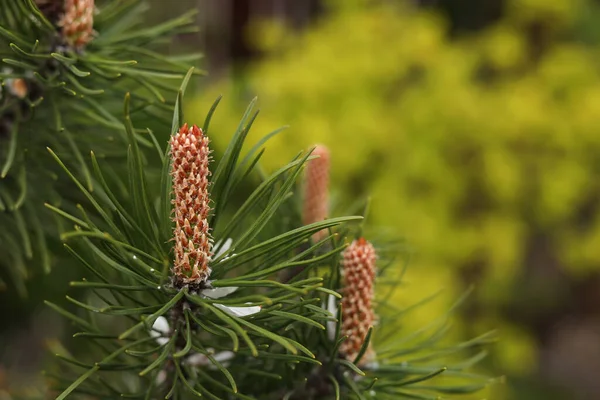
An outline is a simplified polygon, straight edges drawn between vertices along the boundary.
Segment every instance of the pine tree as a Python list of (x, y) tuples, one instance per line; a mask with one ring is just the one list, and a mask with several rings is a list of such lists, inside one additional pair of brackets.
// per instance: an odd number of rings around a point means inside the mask
[[(183, 110), (184, 93), (195, 69), (179, 74), (187, 59), (164, 57), (140, 47), (160, 36), (188, 30), (189, 16), (145, 29), (130, 23), (144, 4), (137, 1), (111, 1), (92, 13), (93, 0), (0, 1), (3, 62), (11, 67), (2, 73), (4, 86), (2, 115), (4, 183), (0, 191), (4, 209), (0, 225), (17, 224), (17, 232), (3, 231), (3, 242), (12, 258), (30, 258), (33, 268), (61, 255), (44, 244), (59, 232), (67, 253), (84, 269), (86, 278), (70, 283), (86, 293), (76, 298), (67, 297), (75, 311), (49, 301), (45, 303), (72, 323), (77, 332), (62, 346), (55, 343), (56, 362), (45, 371), (54, 398), (113, 398), (308, 399), (369, 399), (428, 398), (478, 391), (494, 380), (467, 371), (486, 355), (480, 347), (494, 340), (493, 332), (451, 347), (443, 342), (448, 326), (447, 314), (418, 332), (401, 332), (401, 316), (408, 311), (387, 303), (383, 292), (398, 290), (405, 270), (397, 271), (395, 242), (379, 236), (368, 237), (364, 225), (365, 206), (347, 216), (331, 216), (328, 205), (328, 167), (335, 157), (321, 145), (302, 152), (270, 175), (260, 169), (260, 160), (276, 130), (242, 153), (247, 135), (258, 113), (251, 102), (224, 152), (213, 160), (210, 137), (224, 132), (212, 132), (210, 122), (220, 100), (216, 99), (201, 127), (187, 123)], [(8, 284), (25, 290), (12, 261), (4, 265), (14, 278)], [(41, 221), (43, 201), (54, 218), (50, 229)], [(136, 66), (122, 56), (135, 53), (145, 61)], [(173, 90), (166, 82), (179, 77), (182, 85)], [(161, 90), (175, 94), (173, 101), (164, 100)], [(155, 136), (149, 126), (159, 127), (164, 133)], [(47, 145), (50, 163), (42, 158)], [(64, 188), (77, 188), (77, 193), (65, 193)], [(57, 178), (46, 178), (50, 170)]]

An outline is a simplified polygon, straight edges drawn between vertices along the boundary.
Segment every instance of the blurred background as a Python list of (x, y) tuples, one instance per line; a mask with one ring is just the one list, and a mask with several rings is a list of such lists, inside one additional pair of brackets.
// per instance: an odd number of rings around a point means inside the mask
[[(326, 143), (332, 150), (334, 194), (351, 199), (370, 194), (372, 200), (368, 224), (399, 232), (410, 245), (411, 257), (406, 284), (395, 301), (409, 305), (444, 289), (434, 302), (413, 312), (405, 321), (406, 329), (417, 329), (444, 312), (471, 286), (475, 290), (459, 311), (453, 331), (454, 339), (465, 339), (497, 328), (501, 339), (491, 350), (482, 367), (492, 376), (506, 376), (505, 383), (493, 386), (473, 399), (600, 400), (600, 160), (600, 0), (151, 0), (150, 24), (198, 7), (199, 33), (181, 36), (167, 51), (203, 51), (208, 74), (187, 97), (189, 122), (200, 122), (218, 94), (225, 95), (211, 124), (215, 132), (233, 132), (248, 102), (257, 95), (262, 111), (250, 134), (250, 143), (282, 125), (291, 125), (287, 132), (272, 140), (263, 159), (265, 169), (272, 169), (314, 143)], [(35, 317), (32, 330), (41, 338), (43, 333), (61, 334), (56, 321)], [(230, 137), (211, 137), (217, 152), (223, 149)], [(31, 365), (33, 361), (16, 357), (13, 365)], [(6, 373), (0, 366), (0, 389)]]

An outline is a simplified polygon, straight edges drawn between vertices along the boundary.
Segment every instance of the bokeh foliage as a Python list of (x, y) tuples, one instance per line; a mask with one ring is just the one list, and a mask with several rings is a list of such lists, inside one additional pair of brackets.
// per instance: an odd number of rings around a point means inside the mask
[[(449, 26), (443, 18), (429, 10), (416, 10), (404, 2), (330, 1), (327, 15), (300, 35), (272, 22), (256, 21), (250, 37), (269, 56), (242, 75), (218, 84), (197, 100), (193, 108), (205, 107), (217, 93), (228, 94), (219, 112), (234, 115), (244, 106), (230, 99), (258, 94), (261, 105), (270, 112), (255, 124), (254, 134), (271, 130), (283, 121), (291, 125), (291, 131), (273, 139), (263, 163), (272, 168), (300, 147), (319, 142), (331, 147), (333, 154), (333, 180), (338, 191), (356, 196), (370, 190), (378, 207), (371, 209), (369, 218), (403, 232), (416, 253), (411, 262), (410, 286), (405, 287), (398, 301), (424, 296), (445, 287), (438, 303), (441, 310), (470, 284), (477, 285), (474, 297), (464, 313), (466, 331), (471, 333), (502, 322), (502, 341), (498, 346), (494, 367), (517, 376), (536, 371), (539, 319), (552, 318), (574, 298), (569, 289), (600, 271), (600, 255), (596, 245), (600, 237), (599, 186), (596, 177), (600, 164), (600, 137), (597, 133), (600, 107), (600, 77), (593, 45), (598, 35), (590, 19), (599, 12), (591, 1), (512, 0), (504, 2), (503, 19), (473, 35), (448, 35)], [(236, 118), (220, 116), (214, 123), (231, 128)], [(418, 325), (431, 316), (416, 314), (411, 323)], [(226, 143), (214, 137), (215, 147)]]

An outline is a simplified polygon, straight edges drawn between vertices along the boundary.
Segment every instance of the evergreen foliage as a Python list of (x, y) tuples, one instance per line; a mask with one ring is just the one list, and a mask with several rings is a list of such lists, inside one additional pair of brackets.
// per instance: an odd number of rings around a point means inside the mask
[[(383, 235), (373, 237), (365, 259), (356, 248), (343, 255), (356, 274), (341, 276), (342, 253), (351, 242), (367, 245), (362, 220), (368, 209), (366, 202), (358, 202), (351, 212), (323, 219), (323, 211), (311, 222), (303, 221), (302, 175), (305, 165), (316, 159), (311, 150), (298, 152), (288, 163), (268, 174), (259, 166), (269, 140), (282, 130), (273, 131), (249, 147), (244, 145), (258, 113), (251, 102), (220, 157), (194, 181), (188, 173), (209, 163), (187, 152), (186, 141), (177, 153), (164, 144), (178, 132), (187, 131), (182, 97), (195, 70), (186, 66), (194, 57), (166, 57), (145, 48), (191, 28), (191, 14), (148, 28), (139, 17), (146, 4), (136, 0), (99, 2), (91, 24), (87, 7), (94, 2), (81, 0), (0, 0), (2, 59), (7, 68), (2, 71), (2, 166), (0, 227), (17, 226), (0, 231), (0, 250), (9, 256), (1, 260), (6, 284), (24, 294), (28, 264), (49, 272), (52, 258), (64, 253), (47, 244), (59, 238), (68, 254), (81, 265), (83, 278), (70, 284), (80, 293), (66, 298), (69, 308), (48, 300), (46, 305), (64, 317), (75, 329), (74, 336), (63, 344), (51, 343), (56, 359), (45, 371), (54, 398), (182, 398), (205, 397), (212, 399), (430, 399), (476, 392), (495, 380), (470, 371), (486, 354), (481, 348), (495, 339), (493, 332), (456, 345), (446, 344), (449, 312), (420, 330), (402, 331), (403, 317), (427, 300), (401, 309), (388, 300), (402, 286), (405, 269), (397, 269), (398, 244)], [(199, 260), (193, 245), (203, 244), (204, 274), (180, 276), (182, 271)], [(201, 132), (209, 138), (225, 135), (212, 127), (211, 120), (219, 102), (218, 98), (207, 114)], [(199, 219), (189, 224), (190, 215), (177, 207), (195, 207)], [(376, 286), (384, 293), (371, 303)], [(65, 28), (65, 21), (79, 21), (80, 25)], [(178, 253), (173, 244), (191, 250)], [(207, 157), (206, 140), (201, 153)], [(155, 135), (151, 127), (164, 133)]]
[[(493, 332), (450, 348), (439, 344), (447, 328), (446, 321), (438, 321), (422, 331), (398, 336), (398, 310), (379, 322), (380, 330), (371, 328), (356, 356), (347, 360), (339, 349), (344, 341), (341, 312), (326, 306), (345, 291), (340, 278), (340, 253), (359, 231), (360, 216), (339, 217), (304, 225), (296, 218), (289, 218), (285, 224), (274, 220), (281, 208), (299, 205), (294, 185), (311, 151), (298, 154), (291, 162), (268, 176), (262, 175), (254, 191), (239, 205), (229, 209), (240, 196), (239, 184), (255, 174), (267, 137), (242, 155), (243, 142), (257, 114), (250, 104), (219, 163), (213, 166), (210, 190), (215, 210), (209, 219), (213, 232), (215, 256), (210, 262), (211, 278), (202, 285), (184, 284), (173, 276), (171, 204), (169, 149), (158, 148), (151, 155), (163, 161), (161, 190), (153, 197), (147, 188), (143, 153), (135, 140), (134, 128), (128, 118), (130, 97), (126, 97), (125, 125), (130, 141), (128, 180), (117, 185), (130, 188), (126, 199), (106, 184), (94, 196), (78, 181), (59, 157), (52, 155), (88, 199), (101, 219), (92, 220), (83, 208), (75, 215), (56, 209), (59, 214), (75, 225), (75, 230), (63, 234), (68, 250), (90, 270), (94, 279), (71, 283), (91, 290), (85, 299), (68, 298), (82, 313), (76, 315), (52, 303), (48, 304), (77, 326), (76, 340), (85, 340), (90, 348), (79, 357), (61, 352), (57, 355), (62, 363), (52, 375), (62, 399), (74, 392), (105, 398), (118, 395), (148, 398), (202, 396), (214, 399), (238, 398), (249, 399), (351, 399), (437, 398), (435, 394), (471, 393), (492, 382), (467, 370), (485, 355), (479, 348), (494, 339)], [(377, 355), (376, 361), (357, 368), (372, 338)], [(446, 356), (478, 349), (471, 358), (453, 363)], [(92, 154), (95, 179), (104, 183), (103, 167)], [(180, 126), (184, 119), (180, 108), (176, 108), (172, 127)], [(316, 243), (309, 238), (324, 228), (331, 233)], [(300, 272), (283, 282), (284, 271), (300, 266)], [(212, 292), (222, 290), (228, 294), (236, 288), (235, 292), (218, 300)], [(213, 107), (204, 124), (204, 132), (209, 134)], [(383, 266), (380, 277), (390, 272)]]
[[(43, 201), (56, 205), (67, 203), (72, 207), (78, 199), (70, 197), (70, 191), (46, 154), (45, 147), (50, 146), (67, 160), (77, 162), (76, 173), (89, 190), (93, 190), (94, 183), (84, 155), (93, 148), (99, 157), (113, 159), (113, 170), (125, 159), (125, 132), (117, 114), (125, 92), (141, 93), (133, 104), (132, 118), (152, 120), (154, 125), (168, 122), (178, 85), (196, 55), (181, 57), (165, 56), (151, 49), (174, 35), (194, 30), (192, 13), (150, 28), (143, 25), (143, 11), (148, 7), (142, 0), (100, 2), (94, 15), (92, 40), (83, 47), (71, 45), (59, 23), (65, 2), (56, 0), (38, 1), (40, 8), (31, 0), (1, 0), (0, 5), (0, 43), (2, 95), (0, 101), (0, 225), (14, 228), (0, 231), (0, 253), (8, 255), (0, 260), (0, 282), (7, 281), (23, 295), (26, 291), (24, 279), (41, 271), (48, 273), (52, 263), (47, 241), (56, 238), (61, 228), (43, 206)], [(144, 131), (137, 131), (136, 140), (143, 146), (153, 146), (150, 136)]]

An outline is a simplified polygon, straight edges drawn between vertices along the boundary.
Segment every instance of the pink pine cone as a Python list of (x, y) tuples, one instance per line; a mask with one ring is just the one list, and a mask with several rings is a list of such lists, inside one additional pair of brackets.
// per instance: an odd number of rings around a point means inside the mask
[(202, 130), (194, 124), (190, 129), (186, 123), (170, 140), (172, 163), (171, 170), (174, 198), (172, 202), (174, 206), (173, 222), (175, 222), (174, 235), (175, 244), (174, 249), (175, 257), (173, 271), (176, 281), (183, 283), (193, 283), (202, 284), (207, 280), (211, 272), (209, 267), (211, 243), (210, 230), (208, 223), (208, 217), (211, 209), (209, 203), (208, 179), (210, 172), (208, 167), (210, 150), (208, 146), (209, 140)]
[(64, 11), (57, 25), (62, 28), (62, 35), (66, 42), (76, 48), (82, 48), (90, 42), (94, 36), (94, 29), (93, 31), (95, 2), (94, 0), (64, 0)]
[[(342, 253), (343, 280), (342, 319), (341, 334), (348, 337), (341, 345), (340, 352), (347, 360), (353, 361), (360, 350), (370, 327), (374, 325), (376, 318), (373, 307), (374, 291), (374, 284), (376, 273), (376, 253), (373, 245), (364, 239), (364, 237), (352, 242)], [(359, 366), (374, 360), (375, 353), (370, 342), (367, 351), (359, 362)]]
[[(303, 223), (306, 225), (325, 220), (328, 216), (329, 210), (329, 184), (330, 162), (330, 153), (328, 148), (323, 145), (317, 145), (311, 155), (319, 156), (319, 158), (313, 159), (307, 163), (304, 182)], [(318, 241), (324, 238), (327, 234), (327, 230), (322, 230), (313, 234), (313, 240)]]

